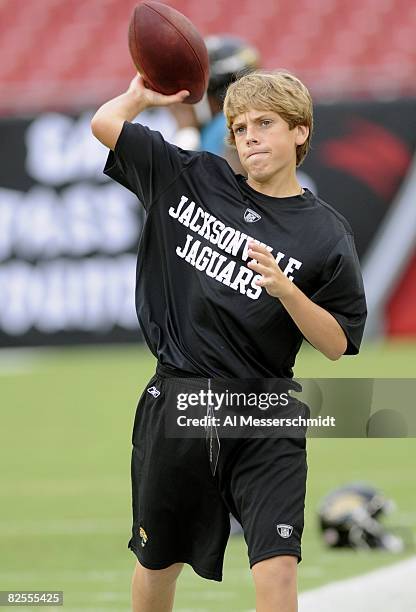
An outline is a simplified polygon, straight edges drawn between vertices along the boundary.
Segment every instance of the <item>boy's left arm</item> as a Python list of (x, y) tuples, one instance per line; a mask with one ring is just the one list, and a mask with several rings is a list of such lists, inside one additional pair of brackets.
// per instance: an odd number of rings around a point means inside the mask
[(313, 302), (283, 274), (271, 253), (264, 247), (256, 243), (251, 243), (248, 253), (254, 259), (247, 264), (249, 268), (262, 276), (257, 282), (258, 286), (264, 287), (268, 294), (273, 297), (278, 298), (306, 339), (318, 350), (331, 360), (337, 360), (344, 354), (347, 348), (347, 338), (342, 328), (335, 318), (326, 310)]

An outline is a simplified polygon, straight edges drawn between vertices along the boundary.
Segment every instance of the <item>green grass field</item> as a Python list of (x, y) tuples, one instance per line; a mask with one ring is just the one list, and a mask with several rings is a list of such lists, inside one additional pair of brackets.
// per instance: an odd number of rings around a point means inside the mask
[[(65, 590), (65, 610), (128, 611), (130, 579), (135, 557), (126, 547), (130, 529), (130, 434), (137, 398), (153, 372), (154, 362), (146, 349), (134, 347), (104, 348), (32, 351), (17, 355), (6, 352), (0, 356), (1, 445), (0, 564), (0, 590), (19, 589)], [(309, 478), (303, 550), (304, 559), (299, 568), (300, 589), (304, 590), (386, 565), (413, 553), (402, 554), (337, 552), (326, 551), (319, 540), (315, 522), (315, 510), (320, 498), (333, 487), (352, 480), (365, 480), (381, 488), (397, 502), (397, 509), (387, 522), (406, 527), (415, 533), (414, 474), (415, 439), (311, 439), (309, 443)], [(179, 612), (227, 611), (244, 612), (255, 607), (244, 542), (239, 536), (229, 540), (222, 584), (202, 580), (187, 567), (179, 582), (175, 609)], [(367, 377), (415, 377), (416, 344), (391, 344), (369, 347), (357, 358), (347, 358), (332, 364), (307, 347), (301, 354), (296, 371), (298, 377), (352, 376)]]

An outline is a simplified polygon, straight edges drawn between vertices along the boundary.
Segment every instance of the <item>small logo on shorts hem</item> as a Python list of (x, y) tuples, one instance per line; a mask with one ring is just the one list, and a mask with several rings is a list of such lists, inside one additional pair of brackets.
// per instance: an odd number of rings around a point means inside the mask
[(283, 538), (289, 538), (291, 535), (293, 531), (293, 527), (291, 525), (283, 524), (279, 524), (275, 527), (277, 527), (277, 531), (279, 535)]
[(141, 539), (141, 545), (143, 548), (146, 544), (148, 540), (148, 537), (144, 529), (140, 525), (139, 534), (139, 535)]
[(261, 216), (256, 212), (249, 208), (247, 208), (244, 214), (244, 221), (248, 222), (249, 223), (253, 223), (261, 219)]
[(160, 395), (160, 391), (154, 386), (151, 387), (147, 389), (147, 391), (150, 394), (154, 397), (156, 398)]

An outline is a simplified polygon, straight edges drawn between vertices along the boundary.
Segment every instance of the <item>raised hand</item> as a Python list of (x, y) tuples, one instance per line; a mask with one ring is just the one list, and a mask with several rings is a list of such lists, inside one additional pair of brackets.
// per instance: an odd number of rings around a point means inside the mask
[(172, 95), (165, 95), (157, 92), (147, 87), (146, 86), (142, 76), (138, 72), (132, 80), (127, 91), (128, 93), (132, 92), (138, 95), (143, 102), (148, 106), (168, 106), (177, 103), (183, 102), (190, 94), (188, 90), (181, 90)]

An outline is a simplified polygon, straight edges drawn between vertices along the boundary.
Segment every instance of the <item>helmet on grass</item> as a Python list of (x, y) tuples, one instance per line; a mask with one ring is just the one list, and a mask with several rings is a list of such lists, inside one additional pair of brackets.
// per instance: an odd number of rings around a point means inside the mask
[(351, 483), (335, 490), (328, 494), (322, 501), (318, 511), (319, 525), (324, 540), (327, 545), (334, 548), (345, 547), (356, 549), (382, 549), (393, 552), (400, 552), (404, 547), (402, 539), (390, 533), (384, 528), (379, 519), (394, 508), (394, 503), (386, 498), (380, 491), (369, 485), (361, 483)]

